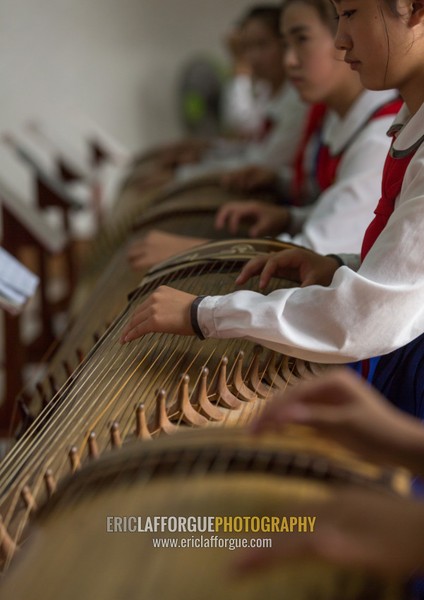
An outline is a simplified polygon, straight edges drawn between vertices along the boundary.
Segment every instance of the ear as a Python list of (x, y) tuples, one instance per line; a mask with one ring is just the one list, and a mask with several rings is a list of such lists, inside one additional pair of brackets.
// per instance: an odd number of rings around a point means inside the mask
[(424, 24), (424, 0), (414, 0), (411, 4), (412, 11), (409, 20), (408, 24), (412, 27), (420, 24)]

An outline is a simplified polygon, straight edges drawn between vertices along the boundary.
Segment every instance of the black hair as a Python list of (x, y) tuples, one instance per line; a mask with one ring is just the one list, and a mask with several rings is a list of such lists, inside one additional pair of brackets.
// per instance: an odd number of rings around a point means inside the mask
[(290, 5), (299, 2), (305, 4), (314, 8), (318, 14), (323, 24), (329, 28), (331, 32), (335, 34), (337, 29), (337, 13), (333, 4), (328, 0), (284, 0), (281, 7), (281, 14), (283, 14), (285, 9)]
[(279, 4), (265, 4), (251, 7), (242, 17), (239, 22), (239, 26), (243, 27), (248, 24), (252, 20), (259, 20), (263, 22), (276, 37), (280, 37), (280, 26), (281, 8)]
[(397, 0), (384, 0), (389, 6), (392, 12), (397, 16), (399, 16), (399, 13), (397, 9)]

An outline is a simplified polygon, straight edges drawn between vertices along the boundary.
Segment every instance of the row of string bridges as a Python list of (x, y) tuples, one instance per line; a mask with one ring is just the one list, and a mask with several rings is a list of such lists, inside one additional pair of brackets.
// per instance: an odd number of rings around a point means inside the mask
[[(193, 426), (193, 413), (187, 415), (188, 373), (196, 363), (201, 362), (193, 390), (204, 377), (206, 365), (213, 359), (213, 350), (206, 358), (202, 357), (203, 347), (195, 340), (180, 338), (177, 347), (170, 345), (170, 336), (150, 334), (138, 342), (123, 348), (119, 343), (120, 332), (133, 306), (158, 285), (177, 283), (168, 276), (145, 288), (141, 288), (136, 294), (127, 310), (122, 313), (36, 419), (0, 467), (1, 497), (19, 479), (14, 499), (4, 520), (5, 527), (11, 519), (23, 490), (30, 478), (34, 497), (40, 491), (47, 472), (52, 490), (52, 471), (60, 480), (68, 460), (67, 451), (71, 445), (75, 448), (71, 455), (74, 468), (81, 463), (86, 445), (92, 457), (100, 453), (99, 443), (105, 445), (105, 441), (93, 436), (93, 431), (106, 429), (105, 424), (112, 424), (114, 438), (107, 440), (106, 445), (117, 445), (132, 432), (134, 404), (140, 404), (140, 398), (144, 399), (144, 408), (137, 408), (139, 431), (146, 431), (146, 413), (152, 414), (156, 403), (156, 431), (151, 422), (148, 427), (149, 436), (164, 430), (165, 416), (176, 427), (187, 420)], [(244, 421), (248, 404), (243, 404), (222, 382), (226, 377), (227, 362), (222, 358), (211, 374), (211, 380), (217, 386), (221, 378), (221, 393), (223, 405), (232, 410), (240, 409), (236, 420)], [(228, 264), (218, 269), (214, 266), (218, 281), (214, 288), (214, 294), (228, 291), (228, 282), (222, 277), (224, 269), (228, 272)], [(188, 292), (198, 293), (199, 278), (210, 270), (211, 265), (206, 265), (197, 271), (191, 282), (183, 288)], [(236, 384), (246, 395), (248, 388), (241, 377), (242, 355), (238, 356), (233, 366), (236, 371)], [(185, 402), (174, 415), (169, 413), (169, 408), (175, 406), (177, 389)], [(206, 425), (213, 421), (206, 408), (198, 404), (204, 414), (196, 413), (207, 420)], [(227, 342), (226, 354), (232, 354), (240, 342)], [(198, 344), (188, 366), (183, 364), (185, 356)], [(168, 402), (163, 392), (155, 394), (157, 387), (172, 390)], [(228, 410), (222, 421), (235, 421)], [(157, 369), (152, 382), (147, 378)], [(174, 384), (183, 372), (179, 386)], [(145, 367), (142, 377), (135, 377)], [(208, 388), (206, 397), (212, 394)], [(272, 384), (265, 395), (272, 390)], [(162, 414), (162, 422), (157, 416)]]

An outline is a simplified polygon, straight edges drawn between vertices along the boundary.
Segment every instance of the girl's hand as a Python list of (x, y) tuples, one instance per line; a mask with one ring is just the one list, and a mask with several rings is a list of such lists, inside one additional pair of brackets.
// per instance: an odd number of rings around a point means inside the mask
[(300, 249), (285, 250), (258, 257), (250, 260), (244, 267), (236, 280), (236, 284), (243, 284), (252, 277), (260, 275), (259, 285), (260, 289), (265, 288), (273, 277), (285, 278), (290, 280), (299, 282), (302, 288), (311, 285), (316, 285), (329, 286), (336, 271), (340, 266), (334, 258), (320, 255), (310, 250), (299, 248)]
[(170, 333), (191, 336), (195, 335), (191, 325), (190, 312), (191, 304), (195, 300), (196, 296), (165, 286), (161, 286), (154, 291), (145, 301), (136, 308), (129, 321), (125, 326), (122, 332), (120, 339), (121, 343), (127, 343), (149, 333)]
[(146, 235), (132, 243), (129, 247), (127, 254), (128, 260), (132, 269), (136, 270), (141, 270), (146, 269), (177, 254), (206, 242), (206, 239), (183, 236), (168, 233), (152, 229)]
[(246, 221), (252, 223), (248, 231), (249, 237), (259, 237), (265, 235), (277, 234), (282, 232), (288, 225), (290, 218), (289, 212), (286, 208), (256, 201), (229, 202), (219, 209), (215, 221), (215, 225), (216, 229), (220, 230), (226, 227), (233, 236), (238, 232), (241, 222)]
[(268, 168), (259, 166), (249, 166), (224, 175), (221, 180), (223, 186), (229, 189), (241, 192), (251, 192), (266, 189), (274, 188), (278, 178), (276, 172)]
[(237, 566), (243, 577), (256, 569), (270, 567), (277, 563), (286, 566), (290, 562), (317, 560), (352, 569), (364, 570), (380, 576), (406, 578), (424, 572), (424, 546), (423, 537), (420, 533), (424, 526), (424, 503), (402, 498), (392, 497), (369, 491), (348, 489), (338, 489), (330, 500), (322, 502), (293, 503), (284, 507), (284, 514), (302, 515), (316, 517), (314, 531), (306, 533), (278, 534), (274, 536), (272, 548), (268, 550), (251, 549), (240, 555)]
[(173, 179), (174, 175), (173, 169), (164, 169), (160, 168), (139, 177), (134, 180), (134, 184), (141, 190), (150, 190), (150, 189), (163, 186), (168, 183)]
[(304, 383), (284, 394), (284, 400), (277, 394), (253, 426), (254, 432), (273, 431), (283, 431), (287, 424), (293, 423), (311, 426), (321, 435), (342, 445), (367, 459), (384, 464), (405, 466), (419, 475), (424, 475), (424, 427), (420, 421), (398, 410), (349, 369), (338, 369), (318, 379)]

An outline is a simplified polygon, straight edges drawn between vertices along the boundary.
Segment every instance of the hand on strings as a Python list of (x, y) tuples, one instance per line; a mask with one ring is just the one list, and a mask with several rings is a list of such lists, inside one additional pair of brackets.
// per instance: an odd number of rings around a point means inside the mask
[(314, 428), (319, 434), (346, 447), (367, 459), (384, 464), (399, 465), (406, 467), (424, 477), (424, 425), (418, 420), (400, 411), (388, 402), (354, 373), (347, 369), (338, 369), (312, 381), (300, 384), (284, 394), (284, 402), (277, 393), (274, 400), (264, 409), (262, 414), (252, 426), (254, 432), (274, 431), (281, 432), (289, 424), (300, 424)]
[(121, 343), (126, 343), (134, 340), (148, 333), (170, 333), (191, 336), (195, 335), (191, 325), (190, 312), (191, 304), (195, 300), (196, 296), (165, 286), (160, 286), (143, 302), (136, 308), (127, 324), (125, 325), (120, 338)]
[(281, 233), (288, 225), (290, 218), (289, 212), (286, 208), (258, 201), (240, 201), (238, 202), (230, 202), (221, 207), (216, 215), (215, 224), (216, 229), (221, 230), (225, 228), (233, 235), (237, 234), (242, 223), (245, 222), (251, 223), (247, 233), (251, 237), (258, 237), (268, 235)]
[(167, 168), (159, 168), (145, 174), (136, 178), (135, 183), (138, 188), (144, 191), (163, 186), (170, 182), (174, 178), (174, 173), (173, 169)]
[(154, 265), (171, 257), (206, 242), (206, 239), (183, 236), (168, 233), (153, 229), (143, 237), (132, 242), (128, 249), (127, 258), (132, 269), (137, 271), (149, 268)]
[(335, 272), (340, 266), (334, 258), (323, 256), (307, 249), (299, 248), (289, 249), (257, 257), (247, 262), (236, 280), (236, 284), (243, 284), (251, 278), (260, 275), (259, 284), (260, 289), (265, 289), (272, 277), (284, 278), (298, 282), (302, 288), (311, 285), (329, 286), (331, 282)]
[(278, 176), (276, 172), (268, 168), (260, 166), (249, 166), (226, 174), (222, 176), (221, 181), (222, 185), (226, 188), (240, 192), (250, 192), (262, 190), (274, 190), (278, 180)]
[(364, 570), (380, 576), (408, 578), (413, 574), (424, 573), (424, 542), (421, 533), (424, 526), (424, 504), (409, 499), (394, 497), (375, 492), (349, 489), (334, 490), (330, 499), (312, 502), (295, 502), (291, 507), (289, 502), (284, 507), (284, 513), (289, 514), (316, 517), (313, 532), (286, 533), (273, 536), (272, 549), (253, 549), (241, 553), (236, 564), (237, 572), (244, 577), (255, 570), (267, 568), (276, 564), (284, 566), (294, 562), (316, 560), (351, 569)]

